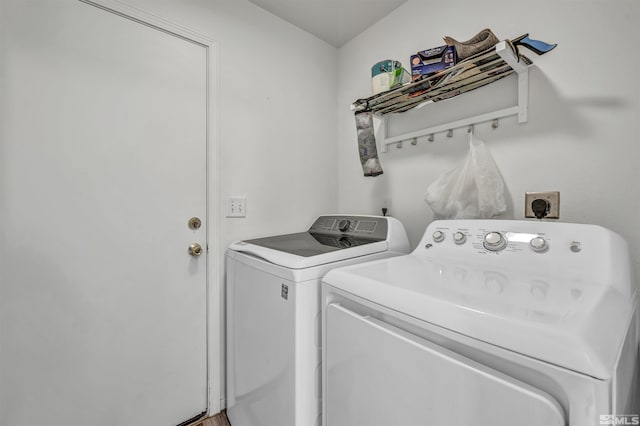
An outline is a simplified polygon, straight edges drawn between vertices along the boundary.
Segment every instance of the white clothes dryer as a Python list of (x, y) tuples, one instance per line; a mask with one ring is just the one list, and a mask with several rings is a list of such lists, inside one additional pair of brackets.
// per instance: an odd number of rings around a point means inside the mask
[(431, 222), (417, 248), (409, 255), (331, 270), (323, 279), (323, 426), (412, 426), (416, 425), (497, 426), (593, 426), (606, 424), (627, 425), (640, 424), (640, 402), (638, 356), (638, 293), (626, 242), (618, 235), (599, 226), (531, 221), (479, 220), (448, 220)]
[(321, 424), (321, 373), (320, 288), (321, 278), (332, 268), (410, 253), (405, 229), (399, 221), (391, 217), (340, 215), (319, 216), (308, 231), (232, 243), (227, 253), (227, 414), (232, 426), (312, 426)]

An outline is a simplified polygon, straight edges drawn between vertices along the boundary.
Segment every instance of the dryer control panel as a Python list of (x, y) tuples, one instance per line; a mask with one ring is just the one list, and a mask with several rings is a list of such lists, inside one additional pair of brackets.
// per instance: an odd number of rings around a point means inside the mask
[(617, 234), (605, 228), (594, 225), (554, 222), (503, 220), (441, 220), (430, 223), (414, 253), (421, 256), (445, 258), (465, 262), (479, 262), (483, 264), (510, 268), (535, 269), (539, 271), (561, 271), (588, 276), (605, 276), (616, 271), (628, 271), (630, 262), (626, 242)]
[[(508, 252), (517, 252), (543, 254), (549, 253), (552, 244), (556, 250), (565, 250), (572, 253), (581, 253), (584, 242), (601, 239), (605, 236), (600, 235), (604, 229), (593, 225), (585, 225), (543, 222), (486, 220), (442, 220), (433, 222), (428, 228), (421, 241), (420, 245), (425, 249), (429, 249), (439, 247), (456, 249), (451, 253), (466, 253), (473, 252), (481, 254)], [(593, 241), (596, 247), (603, 242)]]
[[(447, 247), (447, 240), (455, 246), (459, 246), (459, 251), (465, 250), (464, 245), (469, 246), (479, 253), (489, 252), (498, 253), (504, 251), (531, 251), (537, 253), (548, 253), (552, 236), (545, 230), (529, 230), (522, 232), (492, 227), (469, 227), (459, 224), (452, 226), (440, 225), (430, 235), (426, 234), (422, 240), (426, 240), (424, 248), (428, 249), (441, 244)], [(583, 244), (579, 241), (572, 241), (569, 246), (570, 250), (577, 253), (581, 251)]]

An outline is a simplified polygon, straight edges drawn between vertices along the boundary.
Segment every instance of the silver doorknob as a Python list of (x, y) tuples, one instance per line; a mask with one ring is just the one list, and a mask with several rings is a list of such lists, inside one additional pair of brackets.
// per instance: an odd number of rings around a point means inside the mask
[(197, 217), (193, 217), (189, 219), (188, 224), (189, 228), (193, 230), (196, 230), (200, 228), (202, 223), (201, 224), (201, 220)]
[(188, 249), (189, 254), (194, 257), (197, 257), (201, 255), (203, 251), (203, 249), (201, 245), (197, 243), (194, 243), (190, 245)]

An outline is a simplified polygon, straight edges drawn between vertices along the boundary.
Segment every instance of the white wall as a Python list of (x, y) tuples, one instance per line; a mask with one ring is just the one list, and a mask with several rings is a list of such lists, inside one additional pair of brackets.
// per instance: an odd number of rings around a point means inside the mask
[[(485, 142), (497, 163), (506, 184), (509, 209), (503, 217), (523, 219), (524, 191), (560, 190), (561, 221), (592, 223), (606, 226), (623, 235), (629, 241), (640, 271), (640, 228), (637, 224), (640, 194), (639, 86), (637, 80), (640, 58), (636, 52), (640, 36), (640, 4), (635, 0), (562, 0), (534, 2), (488, 0), (481, 2), (454, 0), (436, 3), (411, 0), (339, 50), (338, 130), (340, 175), (340, 209), (378, 213), (384, 199), (391, 199), (391, 212), (406, 225), (413, 247), (434, 215), (423, 200), (426, 187), (442, 173), (456, 166), (467, 153), (465, 131), (458, 131), (451, 140), (441, 134), (433, 144), (421, 139), (417, 146), (407, 144), (401, 150), (391, 147), (389, 153), (380, 155), (385, 174), (375, 178), (363, 178), (358, 158), (354, 118), (348, 107), (353, 100), (369, 95), (370, 66), (378, 61), (393, 58), (408, 66), (410, 53), (440, 45), (444, 35), (466, 40), (483, 28), (490, 27), (501, 40), (530, 32), (531, 37), (560, 44), (555, 50), (544, 56), (526, 53), (534, 62), (530, 75), (529, 122), (519, 126), (514, 118), (502, 120), (495, 131), (487, 124), (476, 127), (476, 135)], [(506, 107), (516, 99), (505, 89), (516, 89), (515, 80), (500, 82), (454, 99), (434, 104), (392, 120), (406, 130), (456, 119), (465, 111), (500, 104), (504, 97)]]

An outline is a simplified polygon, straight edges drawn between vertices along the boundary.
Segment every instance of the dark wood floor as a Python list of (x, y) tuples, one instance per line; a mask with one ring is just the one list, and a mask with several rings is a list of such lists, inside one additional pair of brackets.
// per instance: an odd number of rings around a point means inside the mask
[(227, 418), (225, 410), (222, 412), (212, 417), (207, 418), (203, 420), (200, 420), (190, 425), (191, 426), (231, 426)]

